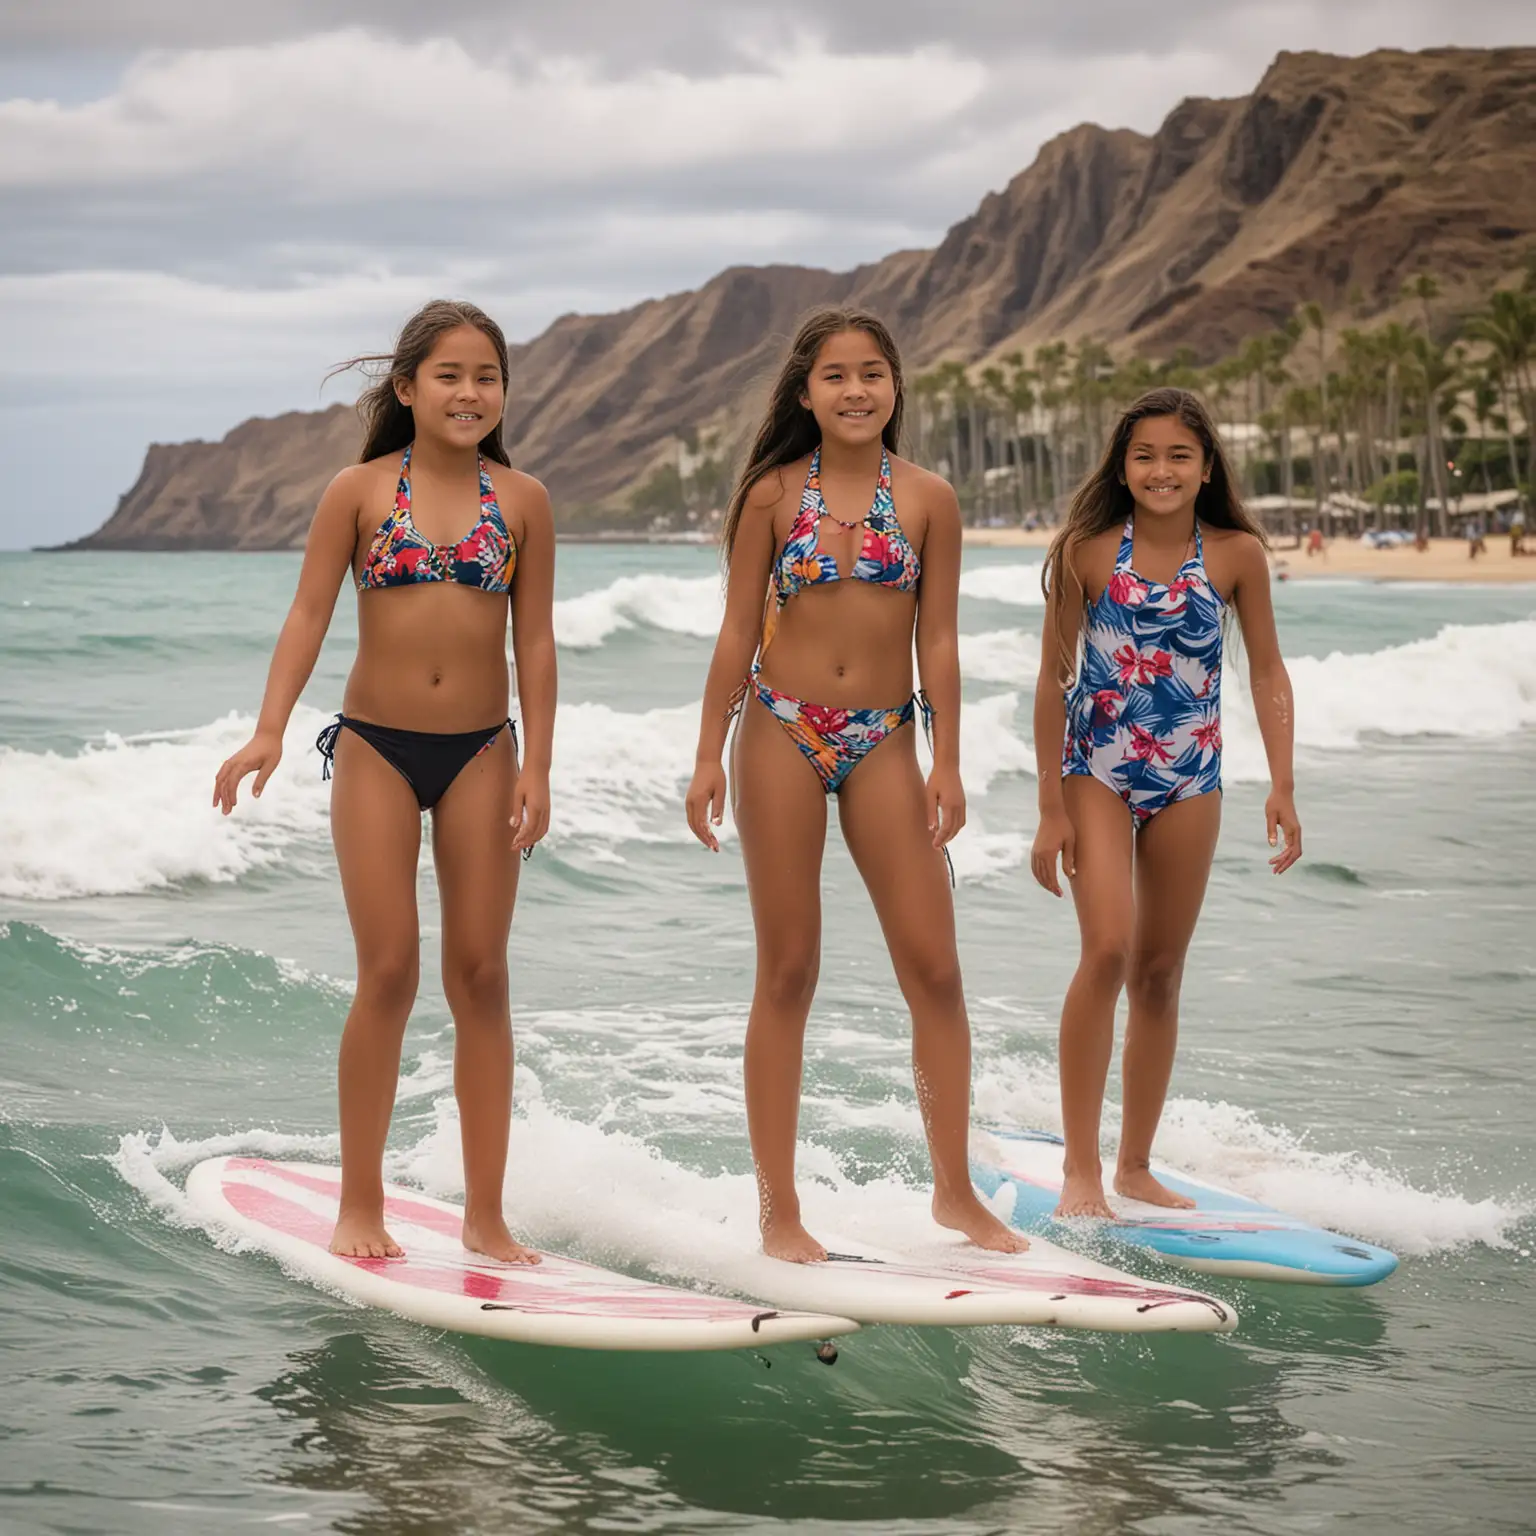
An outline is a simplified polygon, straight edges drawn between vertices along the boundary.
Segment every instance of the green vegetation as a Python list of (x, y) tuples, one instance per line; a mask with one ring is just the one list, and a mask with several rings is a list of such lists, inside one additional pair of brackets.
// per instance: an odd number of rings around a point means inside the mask
[(949, 361), (908, 379), (908, 444), (914, 458), (952, 480), (969, 521), (1054, 522), (1098, 455), (1114, 414), (1150, 386), (1169, 383), (1201, 392), (1221, 426), (1244, 490), (1276, 528), (1318, 520), (1353, 529), (1407, 522), (1428, 533), (1446, 533), (1462, 496), (1516, 489), (1528, 505), (1536, 479), (1536, 259), (1533, 252), (1520, 285), (1499, 288), (1473, 313), (1447, 313), (1435, 278), (1421, 273), (1402, 293), (1417, 314), (1368, 329), (1336, 323), (1317, 303), (1306, 304), (1278, 330), (1250, 338), (1239, 353), (1203, 369), (1186, 350), (1157, 365), (1140, 358), (1118, 359), (1097, 340), (1042, 345), (1030, 360), (1018, 352), (976, 369)]
[(685, 433), (674, 448), (674, 456), (659, 464), (629, 496), (629, 509), (655, 529), (697, 527), (725, 504), (731, 489), (731, 465), (715, 431)]
[[(951, 360), (909, 377), (905, 452), (952, 481), (970, 523), (1052, 524), (1096, 460), (1115, 414), (1149, 387), (1175, 385), (1201, 392), (1220, 425), (1245, 496), (1277, 532), (1315, 521), (1343, 531), (1398, 525), (1434, 534), (1448, 533), (1465, 497), (1515, 490), (1528, 508), (1536, 479), (1536, 255), (1533, 251), (1521, 282), (1495, 290), (1474, 312), (1456, 314), (1443, 305), (1435, 277), (1422, 273), (1402, 291), (1411, 314), (1369, 328), (1339, 323), (1316, 303), (1305, 304), (1277, 330), (1249, 338), (1237, 354), (1203, 368), (1186, 348), (1160, 363), (1117, 355), (1096, 339), (1052, 343), (970, 367)], [(627, 499), (635, 531), (707, 529), (730, 495), (734, 467), (731, 446), (716, 429), (683, 433)]]

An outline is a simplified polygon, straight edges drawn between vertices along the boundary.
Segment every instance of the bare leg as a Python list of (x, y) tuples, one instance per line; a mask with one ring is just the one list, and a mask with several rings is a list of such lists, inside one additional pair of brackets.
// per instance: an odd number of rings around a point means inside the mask
[(1132, 885), (1133, 822), (1130, 811), (1111, 789), (1089, 776), (1068, 776), (1063, 785), (1066, 807), (1076, 835), (1076, 874), (1070, 882), (1081, 934), (1080, 960), (1064, 1002), (1060, 1026), (1059, 1057), (1065, 1146), (1063, 1187), (1056, 1215), (1111, 1217), (1103, 1190), (1099, 1135), (1106, 1078), (1113, 1047), (1114, 1013), (1125, 980), (1134, 924)]
[(442, 959), (444, 989), (455, 1025), (454, 1082), (459, 1111), (466, 1192), (464, 1247), (513, 1263), (539, 1263), (539, 1255), (513, 1239), (503, 1215), (503, 1187), (511, 1118), (513, 1063), (507, 949), (520, 863), (511, 846), (510, 812), (518, 772), (509, 732), (503, 732), (492, 746), (468, 763), (445, 793), (433, 812), (433, 845), (443, 920)]
[(817, 774), (771, 714), (749, 692), (733, 745), (731, 786), (734, 815), (740, 835), (755, 928), (757, 952), (756, 977), (743, 1054), (748, 1125), (759, 1192), (759, 1222), (765, 1254), (797, 1262), (823, 1261), (827, 1251), (802, 1226), (794, 1173), (805, 1030), (819, 970), (821, 927), (820, 878), (826, 827), (826, 796)]
[(1123, 1122), (1114, 1188), (1122, 1195), (1160, 1205), (1189, 1208), (1194, 1202), (1165, 1188), (1149, 1171), (1151, 1147), (1165, 1101), (1177, 1043), (1179, 991), (1185, 957), (1201, 909), (1219, 832), (1221, 795), (1213, 792), (1170, 806), (1153, 817), (1138, 834), (1135, 861), (1136, 918), (1127, 985), (1129, 1016), (1123, 1054)]
[(933, 1216), (941, 1225), (961, 1232), (983, 1248), (1017, 1253), (1029, 1247), (1026, 1238), (1000, 1221), (977, 1196), (969, 1174), (970, 1089), (970, 1036), (956, 942), (953, 904), (944, 857), (931, 844), (923, 779), (916, 759), (914, 729), (905, 728), (882, 741), (850, 774), (839, 793), (840, 820), (847, 844), (875, 905), (899, 984), (912, 1016), (914, 1081), (934, 1171)]
[(342, 1173), (338, 1220), (330, 1245), (333, 1252), (347, 1256), (396, 1257), (402, 1252), (384, 1226), (382, 1161), (397, 1084), (403, 1038), (419, 981), (419, 931), (416, 902), (416, 874), (422, 824), (415, 796), (402, 777), (361, 738), (344, 728), (337, 738), (331, 804), (332, 835), (356, 949), (358, 983), (341, 1039), (338, 1072)]

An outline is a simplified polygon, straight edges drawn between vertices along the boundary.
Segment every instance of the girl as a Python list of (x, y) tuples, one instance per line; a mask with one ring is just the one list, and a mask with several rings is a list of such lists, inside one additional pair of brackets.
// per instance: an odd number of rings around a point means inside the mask
[(1223, 449), (1202, 403), (1186, 390), (1149, 391), (1120, 417), (1099, 468), (1079, 490), (1047, 556), (1045, 638), (1034, 715), (1041, 813), (1031, 864), (1038, 883), (1059, 897), (1057, 859), (1071, 882), (1081, 933), (1081, 960), (1065, 999), (1060, 1028), (1060, 1067), (1065, 1141), (1064, 1182), (1057, 1215), (1109, 1216), (1099, 1158), (1100, 1117), (1119, 993), (1130, 992), (1124, 1055), (1123, 1123), (1114, 1189), (1121, 1195), (1164, 1206), (1192, 1206), (1151, 1176), (1149, 1158), (1172, 1070), (1183, 961), (1201, 908), (1220, 820), (1220, 690), (1224, 619), (1235, 611), (1249, 656), (1251, 686), (1273, 786), (1265, 808), (1269, 845), (1285, 838), (1270, 867), (1281, 874), (1301, 856), (1301, 832), (1293, 801), (1291, 686), (1277, 645), (1263, 532), (1237, 499)]
[[(904, 396), (897, 350), (883, 323), (860, 310), (826, 309), (804, 322), (778, 378), (768, 412), (730, 502), (722, 535), (728, 582), (726, 610), (707, 682), (695, 773), (686, 798), (690, 829), (713, 852), (727, 790), (722, 758), (730, 716), (740, 709), (730, 783), (756, 928), (757, 966), (744, 1063), (749, 1131), (758, 1181), (763, 1248), (769, 1255), (800, 1262), (825, 1260), (827, 1251), (802, 1226), (794, 1170), (804, 1032), (818, 974), (821, 933), (821, 869), (829, 796), (835, 795), (845, 840), (873, 899), (913, 1022), (914, 1075), (935, 1173), (934, 1218), (989, 1248), (1018, 1252), (1025, 1243), (985, 1209), (969, 1183), (969, 1038), (944, 848), (965, 823), (965, 802), (959, 774), (957, 611), (962, 528), (956, 498), (947, 482), (896, 457)], [(913, 676), (913, 629), (922, 681), (933, 700), (934, 768), (925, 786), (915, 754)]]
[[(285, 727), (319, 653), (342, 579), (350, 572), (359, 593), (359, 649), (339, 714), (316, 743), (335, 769), (331, 808), (333, 839), (357, 952), (358, 985), (343, 1032), (339, 1066), (342, 1187), (333, 1253), (393, 1258), (402, 1252), (384, 1226), (382, 1163), (405, 1029), (420, 975), (416, 883), (422, 812), (432, 812), (432, 848), (441, 901), (443, 983), (455, 1026), (455, 1086), (461, 1122), (466, 1195), (463, 1241), (467, 1248), (511, 1262), (538, 1263), (538, 1256), (514, 1240), (501, 1212), (513, 1074), (506, 951), (519, 865), (547, 830), (556, 669), (552, 624), (553, 521), (543, 485), (510, 468), (500, 434), (508, 369), (505, 341), (496, 324), (475, 306), (436, 300), (406, 323), (392, 357), (355, 360), (388, 364), (388, 372), (358, 403), (367, 430), (359, 464), (340, 472), (324, 492), (310, 530), (296, 596), (276, 646), (255, 735), (218, 770), (213, 800), (228, 815), (248, 773), (258, 797), (280, 760)], [(527, 754), (519, 768), (516, 729), (508, 718), (507, 623), (510, 608)]]

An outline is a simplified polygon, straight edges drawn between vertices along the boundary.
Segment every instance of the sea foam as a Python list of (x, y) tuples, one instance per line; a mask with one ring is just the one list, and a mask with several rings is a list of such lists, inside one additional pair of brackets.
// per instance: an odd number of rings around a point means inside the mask
[[(1373, 737), (1490, 739), (1507, 736), (1536, 723), (1536, 619), (1488, 625), (1447, 625), (1432, 637), (1371, 652), (1292, 658), (1287, 663), (1294, 694), (1296, 746), (1318, 755), (1354, 752)], [(1223, 688), (1224, 778), (1229, 782), (1265, 782), (1269, 773), (1251, 697), (1244, 650), (1234, 646), (1229, 653)], [(1040, 662), (1039, 640), (1024, 630), (1004, 630), (961, 636), (961, 669), (966, 677), (1032, 691)], [(983, 737), (983, 778), (1012, 769), (1033, 772), (1033, 752), (1018, 753), (1011, 721), (992, 716)], [(992, 700), (967, 705), (967, 714), (986, 710)], [(992, 768), (989, 763), (1000, 754), (1010, 769)], [(968, 776), (975, 771), (967, 754)]]
[(1013, 606), (1040, 608), (1045, 604), (1041, 586), (1041, 564), (1008, 564), (978, 566), (961, 573), (959, 591), (963, 597), (1003, 603)]
[(603, 587), (554, 604), (554, 625), (557, 644), (568, 649), (590, 649), (601, 645), (611, 634), (641, 626), (693, 637), (712, 640), (718, 632), (723, 612), (723, 587), (719, 575), (692, 578), (658, 574), (624, 576)]
[[(575, 650), (595, 649), (617, 633), (640, 627), (711, 641), (717, 635), (724, 610), (724, 587), (719, 575), (684, 577), (653, 573), (620, 577), (603, 587), (558, 601), (554, 606), (554, 622), (557, 644)], [(961, 596), (1025, 607), (1040, 607), (1039, 566), (1003, 565), (977, 568), (963, 573), (960, 579)]]
[[(1229, 1189), (1320, 1226), (1376, 1242), (1400, 1254), (1422, 1256), (1480, 1244), (1506, 1247), (1516, 1226), (1533, 1216), (1532, 1204), (1518, 1195), (1471, 1199), (1443, 1186), (1427, 1190), (1356, 1152), (1315, 1149), (1293, 1131), (1228, 1102), (1170, 1098), (1158, 1132), (1157, 1159), (1166, 1166)], [(1045, 1062), (1001, 1073), (996, 1069), (978, 1070), (975, 1094), (977, 1124), (1007, 1129), (1035, 1128), (1061, 1133), (1059, 1098), (1054, 1070)], [(1112, 1143), (1118, 1130), (1119, 1106), (1105, 1102), (1106, 1135)]]
[(194, 730), (124, 736), (109, 733), (72, 755), (0, 747), (0, 896), (37, 900), (138, 892), (196, 881), (226, 882), (282, 861), (295, 840), (326, 837), (328, 799), (313, 741), (328, 717), (300, 705), (285, 736), (283, 764), (258, 800), (247, 779), (236, 814), (224, 818), (211, 804), (214, 776), (222, 760), (247, 741), (255, 721), (233, 713)]
[[(328, 794), (312, 739), (327, 717), (301, 706), (287, 735), (285, 761), (259, 801), (246, 792), (234, 815), (224, 819), (209, 805), (213, 776), (221, 760), (247, 739), (254, 721), (235, 713), (194, 730), (99, 739), (73, 755), (0, 748), (0, 897), (35, 901), (147, 891), (201, 881), (228, 882), (313, 852), (315, 869), (328, 869)], [(1292, 659), (1297, 743), (1315, 774), (1348, 767), (1371, 738), (1449, 737), (1476, 740), (1506, 736), (1536, 723), (1536, 619), (1492, 625), (1447, 626), (1431, 638), (1372, 652)], [(557, 716), (550, 849), (576, 844), (603, 858), (621, 858), (625, 843), (687, 842), (680, 802), (692, 771), (698, 705), (630, 711), (587, 702), (562, 704)], [(1028, 704), (1039, 662), (1039, 642), (1025, 630), (1009, 629), (961, 636), (961, 671), (975, 681), (1007, 688), (967, 702), (960, 722), (966, 791), (978, 800), (1006, 778), (1035, 773)], [(1268, 772), (1240, 653), (1234, 650), (1226, 677), (1224, 775), (1228, 783), (1264, 782)], [(1017, 863), (1021, 831), (995, 824), (985, 847), (968, 829), (953, 848), (961, 878), (975, 878)]]
[[(542, 1240), (598, 1248), (681, 1273), (700, 1270), (698, 1259), (722, 1242), (753, 1242), (754, 1189), (748, 1173), (704, 1175), (670, 1161), (652, 1145), (654, 1134), (682, 1132), (712, 1149), (709, 1162), (741, 1137), (739, 1043), (744, 1020), (725, 1011), (683, 1019), (660, 1010), (631, 1009), (524, 1016), (519, 1025), (538, 1069), (520, 1077), (508, 1203)], [(1504, 1248), (1536, 1211), (1518, 1191), (1474, 1199), (1452, 1188), (1447, 1176), (1418, 1181), (1358, 1152), (1319, 1149), (1297, 1132), (1224, 1100), (1170, 1099), (1159, 1136), (1159, 1156), (1169, 1164), (1326, 1227), (1378, 1242), (1407, 1257), (1445, 1253), (1477, 1244)], [(928, 1192), (893, 1171), (871, 1175), (865, 1131), (877, 1129), (908, 1145), (918, 1166), (925, 1133), (903, 1056), (882, 1039), (831, 1040), (823, 1018), (816, 1039), (847, 1068), (895, 1067), (889, 1096), (854, 1104), (812, 1065), (806, 1081), (799, 1163), (808, 1222), (831, 1231), (900, 1244), (926, 1229)], [(977, 1030), (976, 1123), (1059, 1130), (1059, 1085), (1048, 1058), (988, 1057), (990, 1030)], [(417, 1138), (390, 1157), (390, 1174), (448, 1198), (463, 1198), (456, 1114), (442, 1057), (434, 1075), (419, 1068)], [(596, 1046), (603, 1049), (609, 1106), (597, 1116), (579, 1116), (556, 1102), (552, 1086), (588, 1072)], [(1104, 1117), (1111, 1138), (1118, 1130), (1118, 1107), (1110, 1101)]]
[[(1536, 619), (1489, 625), (1446, 625), (1434, 637), (1366, 653), (1334, 653), (1322, 658), (1300, 656), (1286, 662), (1293, 686), (1297, 746), (1326, 753), (1356, 750), (1373, 736), (1490, 739), (1509, 735), (1536, 722)], [(1224, 776), (1233, 781), (1263, 782), (1269, 776), (1249, 690), (1246, 662), (1235, 652), (1224, 682)]]
[(961, 675), (972, 680), (1016, 686), (1032, 686), (1039, 667), (1041, 656), (1041, 641), (1038, 633), (1017, 629), (961, 634), (959, 638)]
[[(507, 1212), (516, 1232), (538, 1245), (611, 1264), (704, 1279), (756, 1245), (756, 1191), (750, 1171), (701, 1171), (668, 1158), (650, 1139), (607, 1118), (569, 1114), (546, 1101), (537, 1072), (520, 1065), (518, 1110), (513, 1120), (506, 1191)], [(1169, 1163), (1323, 1226), (1382, 1244), (1409, 1258), (1442, 1254), (1477, 1245), (1508, 1247), (1533, 1211), (1514, 1197), (1471, 1199), (1447, 1188), (1424, 1189), (1356, 1154), (1309, 1151), (1293, 1133), (1228, 1104), (1176, 1099), (1169, 1104), (1158, 1149)], [(910, 1093), (856, 1110), (840, 1103), (837, 1126), (802, 1137), (797, 1154), (805, 1219), (810, 1229), (913, 1250), (931, 1233), (930, 1191), (894, 1170), (871, 1170), (865, 1152), (843, 1144), (840, 1132), (872, 1124), (910, 1142), (915, 1160), (922, 1145), (921, 1116)], [(336, 1162), (336, 1137), (287, 1135), (260, 1127), (185, 1142), (165, 1128), (124, 1135), (110, 1160), (120, 1176), (173, 1226), (204, 1227), (180, 1188), (187, 1170), (205, 1157), (237, 1154)], [(449, 1200), (463, 1199), (464, 1181), (456, 1106), (445, 1092), (410, 1121), (410, 1136), (386, 1152), (385, 1176)], [(1055, 1080), (1043, 1062), (1021, 1084), (1015, 1064), (1006, 1083), (984, 1069), (977, 1077), (978, 1122), (1048, 1124)], [(695, 1086), (706, 1095), (708, 1120), (726, 1114), (739, 1123), (739, 1097), (681, 1081), (676, 1087), (683, 1100)], [(700, 1127), (680, 1101), (669, 1128)], [(706, 1158), (718, 1170), (718, 1149)]]

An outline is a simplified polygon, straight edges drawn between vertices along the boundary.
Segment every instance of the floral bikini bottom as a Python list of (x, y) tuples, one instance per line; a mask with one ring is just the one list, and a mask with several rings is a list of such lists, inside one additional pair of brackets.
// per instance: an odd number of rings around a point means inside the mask
[(763, 684), (755, 667), (752, 682), (756, 696), (780, 723), (820, 777), (826, 793), (836, 794), (857, 764), (888, 735), (911, 722), (920, 706), (927, 724), (927, 704), (918, 694), (895, 708), (854, 709), (808, 703)]
[[(918, 691), (902, 705), (894, 708), (857, 709), (811, 704), (763, 684), (755, 664), (750, 681), (757, 698), (773, 715), (815, 770), (827, 795), (838, 793), (852, 771), (881, 741), (920, 715), (931, 749), (933, 711), (923, 691)], [(941, 848), (952, 888), (955, 883), (955, 870), (948, 846)]]

